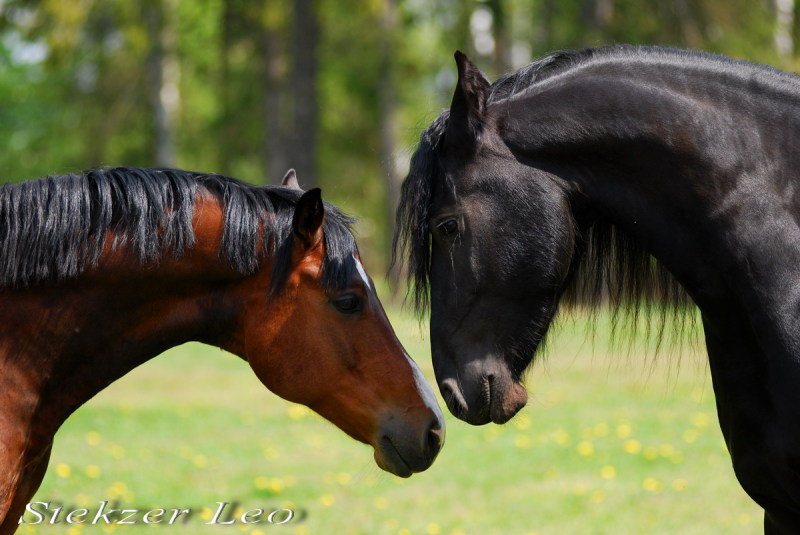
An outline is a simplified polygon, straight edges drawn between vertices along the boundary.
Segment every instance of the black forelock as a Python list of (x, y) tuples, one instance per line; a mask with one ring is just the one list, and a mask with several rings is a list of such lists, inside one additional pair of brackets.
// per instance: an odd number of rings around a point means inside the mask
[[(209, 194), (219, 200), (224, 210), (224, 228), (220, 255), (240, 274), (253, 274), (264, 259), (274, 254), (273, 263), (272, 291), (280, 291), (289, 271), (294, 207), (303, 192), (279, 186), (254, 186), (227, 176), (172, 169), (118, 167), (87, 170), (81, 173), (51, 177), (0, 187), (0, 287), (23, 287), (42, 282), (57, 282), (76, 277), (89, 268), (96, 266), (101, 253), (106, 246), (131, 248), (142, 264), (157, 262), (165, 253), (176, 258), (195, 244), (192, 216), (198, 195)], [(353, 276), (354, 264), (351, 256), (358, 251), (350, 229), (353, 220), (328, 203), (324, 225), (325, 255), (323, 266), (323, 284), (328, 290), (346, 286)], [(107, 234), (112, 236), (112, 243), (107, 243)]]

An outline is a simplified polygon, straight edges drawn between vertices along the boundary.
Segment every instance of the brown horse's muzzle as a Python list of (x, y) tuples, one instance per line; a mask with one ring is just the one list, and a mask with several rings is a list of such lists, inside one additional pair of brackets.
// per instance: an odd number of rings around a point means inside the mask
[(378, 437), (373, 445), (375, 450), (375, 460), (379, 467), (391, 473), (401, 477), (408, 477), (417, 472), (421, 472), (430, 467), (443, 445), (445, 433), (443, 423), (436, 414), (419, 422), (413, 422), (405, 416), (401, 418), (395, 415), (387, 415), (381, 421)]

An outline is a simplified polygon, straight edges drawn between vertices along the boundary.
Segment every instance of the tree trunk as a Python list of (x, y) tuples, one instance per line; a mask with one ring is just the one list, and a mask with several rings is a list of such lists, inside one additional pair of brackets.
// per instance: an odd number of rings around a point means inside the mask
[[(285, 75), (285, 52), (277, 16), (267, 15), (262, 34), (262, 80), (264, 140), (263, 149), (264, 168), (266, 172), (266, 184), (274, 184), (279, 181), (289, 166), (288, 161), (290, 156), (286, 138), (284, 115), (286, 100), (284, 79)], [(268, 2), (264, 9), (271, 10), (278, 10), (273, 2)]]
[(176, 76), (177, 72), (176, 61), (169, 59), (165, 43), (170, 40), (166, 38), (165, 12), (162, 3), (155, 0), (147, 0), (143, 6), (143, 18), (149, 42), (149, 48), (146, 60), (146, 65), (149, 99), (152, 112), (153, 128), (153, 155), (155, 165), (163, 167), (173, 167), (175, 163), (175, 155), (173, 139), (173, 120), (178, 101)]
[(397, 165), (397, 140), (396, 136), (397, 120), (397, 105), (394, 84), (395, 43), (397, 30), (396, 13), (396, 0), (384, 0), (383, 12), (381, 16), (380, 25), (382, 33), (380, 71), (378, 79), (379, 119), (379, 154), (386, 194), (387, 231), (386, 238), (386, 244), (390, 249), (395, 227), (394, 215), (399, 201), (401, 177)]
[(776, 22), (774, 38), (775, 43), (778, 54), (784, 67), (790, 67), (792, 58), (794, 54), (794, 42), (793, 38), (794, 30), (794, 24), (795, 4), (794, 0), (775, 0), (775, 4)]
[(493, 66), (495, 75), (501, 75), (511, 70), (511, 40), (509, 24), (505, 3), (503, 0), (488, 0), (487, 6), (492, 14), (492, 29), (495, 45), (493, 57)]
[(296, 169), (299, 181), (307, 188), (317, 187), (318, 181), (316, 165), (317, 153), (318, 109), (317, 84), (318, 43), (320, 30), (316, 10), (316, 2), (312, 0), (294, 0), (293, 35), (292, 79), (291, 90), (294, 95), (293, 109), (294, 117), (290, 135), (291, 151), (289, 165)]

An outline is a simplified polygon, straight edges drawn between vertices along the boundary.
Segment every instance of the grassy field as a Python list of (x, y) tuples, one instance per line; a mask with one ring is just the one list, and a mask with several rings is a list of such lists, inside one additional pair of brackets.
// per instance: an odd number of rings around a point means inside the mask
[[(211, 347), (191, 344), (170, 351), (130, 374), (78, 411), (58, 433), (49, 471), (36, 499), (96, 508), (101, 499), (119, 500), (126, 508), (190, 507), (196, 512), (185, 525), (79, 526), (56, 525), (22, 526), (19, 533), (136, 533), (363, 534), (503, 534), (575, 535), (604, 534), (760, 534), (761, 513), (737, 484), (719, 432), (705, 356), (700, 348), (685, 348), (677, 355), (652, 356), (639, 345), (628, 351), (615, 350), (601, 334), (586, 342), (580, 317), (551, 338), (546, 357), (538, 361), (527, 378), (531, 399), (526, 409), (506, 426), (472, 427), (449, 417), (447, 445), (431, 470), (405, 481), (380, 471), (373, 463), (370, 448), (356, 443), (307, 409), (284, 402), (264, 389), (244, 362)], [(284, 525), (204, 526), (217, 501), (240, 502), (242, 509), (292, 507), (305, 517)], [(405, 345), (432, 380), (428, 345), (416, 320), (395, 310), (390, 314)], [(598, 333), (607, 331), (601, 319)]]

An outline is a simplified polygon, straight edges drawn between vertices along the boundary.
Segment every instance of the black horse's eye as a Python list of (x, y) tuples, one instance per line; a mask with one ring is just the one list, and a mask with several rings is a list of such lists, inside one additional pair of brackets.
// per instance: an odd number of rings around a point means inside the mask
[(358, 312), (362, 309), (362, 303), (360, 298), (353, 294), (347, 294), (332, 300), (332, 303), (338, 311), (344, 314), (354, 314)]
[(436, 227), (439, 229), (442, 235), (446, 236), (450, 236), (454, 234), (458, 231), (458, 222), (454, 219), (450, 219), (440, 224)]

